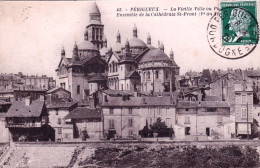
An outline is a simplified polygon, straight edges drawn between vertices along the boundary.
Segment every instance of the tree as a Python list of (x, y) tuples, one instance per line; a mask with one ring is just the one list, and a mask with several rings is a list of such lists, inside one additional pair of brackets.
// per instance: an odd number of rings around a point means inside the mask
[(149, 129), (148, 122), (146, 119), (146, 124), (143, 129), (139, 131), (139, 134), (143, 137), (148, 137), (149, 133)]
[(158, 120), (157, 121), (151, 125), (150, 124), (150, 129), (152, 133), (158, 133), (158, 137), (164, 137), (171, 136), (169, 135), (170, 133), (169, 127), (168, 129), (165, 123), (166, 122), (162, 122), (160, 117), (156, 119)]

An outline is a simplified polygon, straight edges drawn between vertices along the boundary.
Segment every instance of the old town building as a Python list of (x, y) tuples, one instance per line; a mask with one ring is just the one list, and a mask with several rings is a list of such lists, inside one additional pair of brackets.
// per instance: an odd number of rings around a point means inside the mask
[(156, 122), (157, 118), (161, 118), (164, 123), (169, 127), (173, 127), (175, 120), (176, 98), (170, 97), (171, 96), (163, 97), (137, 97), (123, 96), (121, 97), (111, 97), (106, 100), (105, 101), (102, 106), (103, 112), (104, 132), (104, 136), (107, 138), (119, 137), (124, 138), (133, 138), (138, 136), (139, 131), (143, 129), (147, 122), (150, 125)]
[(205, 139), (210, 136), (216, 139), (229, 139), (234, 136), (235, 132), (235, 123), (230, 120), (230, 111), (228, 102), (224, 101), (181, 101), (177, 103), (176, 117), (176, 121), (175, 130), (175, 135), (177, 139), (183, 139), (198, 140)]
[(7, 113), (5, 115), (6, 122), (6, 126), (9, 130), (12, 136), (12, 141), (25, 140), (33, 141), (42, 140), (48, 140), (50, 137), (51, 131), (48, 126), (48, 115), (46, 107), (44, 102), (44, 98), (41, 97), (40, 99), (33, 101), (28, 97), (28, 98), (23, 101), (17, 101), (13, 102)]
[(71, 128), (71, 130), (73, 133), (73, 137), (75, 140), (79, 139), (79, 138), (83, 140), (90, 139), (95, 139), (97, 140), (102, 138), (103, 136), (103, 125), (101, 113), (101, 109), (97, 108), (79, 107), (78, 107), (75, 109), (66, 116), (65, 117), (66, 120), (71, 120), (71, 121), (73, 125), (73, 131)]

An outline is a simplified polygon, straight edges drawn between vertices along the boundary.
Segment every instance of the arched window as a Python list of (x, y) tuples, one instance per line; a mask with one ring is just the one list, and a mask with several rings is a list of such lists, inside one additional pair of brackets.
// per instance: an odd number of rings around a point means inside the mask
[(145, 81), (145, 72), (143, 72), (143, 81)]
[(150, 80), (150, 72), (148, 70), (147, 75), (147, 80)]
[(80, 85), (77, 85), (77, 94), (80, 94)]
[(160, 78), (159, 77), (159, 73), (160, 72), (156, 71), (156, 79)]

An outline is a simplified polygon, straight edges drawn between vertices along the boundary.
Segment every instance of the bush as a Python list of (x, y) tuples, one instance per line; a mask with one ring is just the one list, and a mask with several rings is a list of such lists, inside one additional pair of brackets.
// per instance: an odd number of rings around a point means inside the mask
[(177, 168), (215, 168), (246, 167), (259, 167), (259, 155), (255, 149), (248, 147), (229, 146), (218, 148), (210, 147), (212, 148), (204, 148), (200, 149), (195, 147), (185, 147), (181, 146), (176, 148), (174, 147), (155, 148), (143, 147), (141, 149), (129, 148), (98, 148), (95, 152), (95, 156), (87, 163), (97, 163), (97, 166), (110, 167), (162, 167), (166, 168), (170, 167)]

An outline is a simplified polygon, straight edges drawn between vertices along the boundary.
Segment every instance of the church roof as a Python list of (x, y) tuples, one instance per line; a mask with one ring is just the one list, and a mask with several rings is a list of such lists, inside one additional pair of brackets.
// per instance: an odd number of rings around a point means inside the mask
[(88, 80), (88, 82), (93, 82), (102, 81), (106, 81), (105, 77), (104, 77), (100, 74), (96, 74), (98, 75), (95, 75)]
[(143, 41), (138, 38), (134, 36), (135, 37), (132, 37), (129, 41), (130, 48), (131, 47), (147, 47), (147, 46)]
[(148, 62), (153, 61), (171, 61), (167, 55), (162, 51), (159, 49), (152, 49), (154, 50), (150, 50), (146, 53), (144, 55), (139, 62), (140, 63)]
[(179, 67), (175, 61), (176, 60), (172, 60), (172, 62), (173, 66), (178, 67)]
[(124, 46), (120, 43), (116, 43), (116, 44), (112, 46), (113, 51), (116, 52), (121, 52), (121, 50), (123, 47)]
[(78, 45), (79, 50), (98, 50), (98, 49), (92, 42), (85, 40), (83, 42)]
[(108, 52), (110, 50), (106, 47), (104, 47), (99, 50), (100, 51), (100, 55), (103, 56), (105, 56)]
[(152, 50), (153, 49), (157, 49), (155, 47), (151, 45), (147, 45), (148, 48)]
[(135, 71), (130, 71), (126, 76), (126, 78), (140, 78), (140, 76), (137, 71), (133, 70)]
[(100, 14), (99, 8), (98, 7), (95, 1), (94, 3), (92, 3), (90, 10), (90, 14)]

